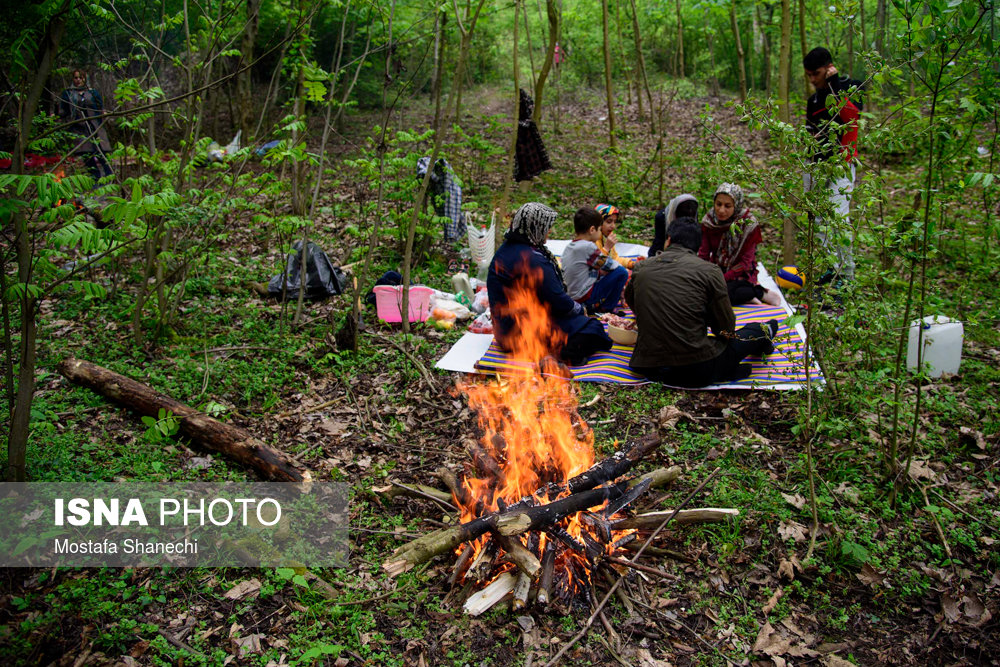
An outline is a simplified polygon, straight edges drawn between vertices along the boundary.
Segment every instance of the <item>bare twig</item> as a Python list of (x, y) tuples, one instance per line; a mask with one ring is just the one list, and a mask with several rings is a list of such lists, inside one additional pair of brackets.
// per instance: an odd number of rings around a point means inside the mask
[[(611, 596), (621, 584), (624, 578), (620, 575), (615, 583), (604, 596), (594, 612), (590, 616), (581, 630), (572, 638), (563, 644), (562, 648), (550, 661), (546, 663), (545, 667), (554, 667), (561, 659), (589, 630), (597, 616), (607, 603)], [(682, 508), (689, 502), (720, 472), (721, 468), (716, 468), (706, 479), (679, 504), (672, 514), (666, 517), (656, 530), (647, 537), (643, 545), (631, 559), (633, 563), (641, 556), (647, 545), (651, 543)]]

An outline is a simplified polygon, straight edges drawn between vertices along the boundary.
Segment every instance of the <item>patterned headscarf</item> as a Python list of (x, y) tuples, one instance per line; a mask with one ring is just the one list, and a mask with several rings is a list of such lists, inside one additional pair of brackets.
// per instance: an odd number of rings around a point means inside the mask
[(708, 211), (715, 228), (721, 229), (726, 228), (735, 221), (743, 218), (748, 211), (743, 205), (744, 196), (741, 189), (738, 185), (731, 183), (722, 183), (716, 190), (713, 196), (713, 204), (718, 195), (723, 194), (727, 195), (733, 199), (734, 203), (734, 214), (728, 221), (718, 221), (714, 210), (714, 206)]
[(545, 245), (546, 238), (558, 216), (557, 212), (546, 205), (536, 202), (530, 202), (523, 205), (515, 212), (510, 228), (505, 237), (509, 240), (513, 235), (521, 238), (549, 259), (553, 265), (560, 280), (565, 287), (565, 283), (559, 263)]
[(594, 209), (603, 216), (602, 217), (606, 220), (613, 215), (620, 214), (619, 208), (609, 204), (598, 204)]
[(707, 228), (726, 232), (721, 238), (715, 261), (727, 272), (739, 255), (746, 241), (754, 230), (758, 228), (759, 224), (750, 211), (749, 207), (743, 206), (744, 198), (741, 187), (732, 183), (723, 183), (717, 188), (713, 197), (713, 202), (721, 194), (727, 195), (734, 200), (734, 214), (727, 220), (719, 222), (713, 205), (703, 218), (702, 225)]

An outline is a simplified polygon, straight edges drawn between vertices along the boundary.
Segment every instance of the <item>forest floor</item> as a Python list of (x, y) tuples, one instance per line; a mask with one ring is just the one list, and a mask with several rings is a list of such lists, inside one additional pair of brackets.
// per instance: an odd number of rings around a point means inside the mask
[[(584, 604), (530, 608), (519, 615), (497, 609), (472, 619), (447, 595), (452, 556), (392, 579), (380, 567), (395, 548), (447, 520), (438, 504), (418, 498), (389, 499), (379, 490), (393, 483), (436, 485), (437, 467), (461, 468), (469, 458), (460, 442), (477, 432), (476, 416), (453, 389), (457, 377), (432, 367), (462, 332), (419, 328), (410, 342), (369, 315), (357, 354), (337, 349), (331, 334), (349, 303), (345, 296), (308, 306), (304, 328), (290, 333), (282, 306), (259, 298), (245, 285), (266, 280), (283, 261), (274, 241), (258, 227), (237, 228), (190, 282), (184, 314), (170, 341), (136, 350), (130, 339), (127, 292), (97, 303), (55, 298), (42, 304), (42, 342), (29, 473), (37, 481), (208, 481), (253, 479), (251, 473), (182, 439), (153, 443), (139, 418), (64, 380), (54, 370), (59, 359), (74, 355), (107, 366), (194, 406), (211, 400), (225, 407), (225, 418), (296, 456), (320, 478), (350, 484), (351, 553), (348, 568), (316, 571), (333, 589), (300, 585), (279, 571), (263, 569), (10, 569), (0, 572), (0, 659), (6, 664), (127, 665), (508, 665), (543, 664), (577, 632), (591, 611)], [(639, 471), (680, 464), (685, 472), (673, 485), (640, 501), (640, 511), (674, 507), (718, 466), (722, 471), (691, 505), (737, 508), (739, 522), (676, 527), (656, 543), (676, 554), (643, 560), (676, 578), (630, 578), (630, 592), (645, 605), (630, 612), (615, 598), (606, 611), (621, 645), (598, 623), (565, 657), (576, 665), (873, 664), (998, 664), (1000, 563), (994, 541), (1000, 539), (997, 392), (1000, 381), (1000, 333), (991, 317), (968, 329), (962, 372), (925, 386), (925, 414), (918, 426), (920, 473), (891, 503), (879, 462), (886, 407), (878, 374), (894, 353), (892, 340), (866, 352), (864, 325), (850, 309), (847, 317), (827, 324), (813, 342), (826, 352), (830, 383), (818, 407), (823, 436), (815, 440), (820, 529), (815, 557), (804, 561), (811, 518), (801, 425), (805, 392), (736, 391), (678, 392), (655, 386), (578, 385), (581, 413), (593, 429), (600, 459), (625, 440), (657, 431), (664, 442)], [(653, 208), (680, 191), (693, 191), (707, 202), (718, 171), (699, 172), (686, 156), (699, 155), (705, 165), (722, 149), (705, 124), (743, 148), (752, 163), (766, 169), (777, 153), (765, 135), (749, 131), (722, 98), (679, 95), (669, 103), (670, 133), (663, 182), (651, 158), (657, 144), (631, 114), (621, 154), (608, 154), (599, 103), (565, 100), (558, 117), (541, 126), (556, 168), (516, 194), (517, 201), (547, 201), (562, 213), (556, 236), (567, 237), (574, 208), (609, 198), (626, 212), (620, 240), (649, 243)], [(358, 189), (346, 169), (330, 187), (315, 236), (333, 258), (358, 259), (361, 242), (347, 230)], [(495, 146), (503, 146), (507, 130), (493, 119), (501, 104), (485, 90), (467, 124)], [(449, 289), (448, 264), (458, 259), (457, 247), (437, 242), (415, 276), (436, 288)], [(495, 157), (477, 180), (470, 176), (465, 198), (487, 208), (500, 180)], [(357, 114), (334, 153), (357, 156), (377, 114)], [(980, 274), (957, 261), (935, 272), (936, 287), (976, 279)], [(467, 145), (448, 156), (461, 174), (476, 171), (476, 152)], [(764, 262), (777, 262), (780, 229), (766, 225)], [(995, 304), (996, 288), (987, 284), (967, 308)], [(427, 118), (421, 109), (406, 111), (400, 126), (417, 126)], [(398, 262), (391, 247), (379, 254), (379, 273)], [(406, 345), (431, 378), (393, 344)], [(766, 222), (770, 205), (754, 203)]]

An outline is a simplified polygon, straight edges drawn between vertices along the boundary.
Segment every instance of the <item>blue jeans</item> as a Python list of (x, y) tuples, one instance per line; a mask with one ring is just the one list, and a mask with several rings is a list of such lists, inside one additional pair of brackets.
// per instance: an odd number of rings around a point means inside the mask
[(581, 302), (585, 306), (589, 306), (599, 312), (613, 312), (617, 308), (629, 276), (628, 270), (621, 266), (607, 274), (600, 276), (589, 293)]

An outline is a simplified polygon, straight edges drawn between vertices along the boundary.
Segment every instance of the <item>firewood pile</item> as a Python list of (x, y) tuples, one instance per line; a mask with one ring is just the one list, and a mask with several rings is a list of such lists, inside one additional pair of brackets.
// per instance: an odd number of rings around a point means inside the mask
[[(661, 438), (654, 433), (626, 443), (611, 456), (594, 464), (593, 434), (577, 412), (571, 383), (536, 376), (511, 382), (489, 383), (463, 388), (479, 415), (483, 438), (464, 442), (469, 459), (459, 476), (445, 467), (437, 472), (448, 493), (429, 486), (393, 486), (386, 494), (422, 496), (458, 510), (457, 522), (400, 546), (383, 564), (383, 570), (394, 577), (445, 553), (454, 558), (449, 583), (452, 598), (461, 602), (466, 612), (475, 616), (503, 603), (516, 612), (530, 605), (564, 607), (576, 602), (590, 605), (626, 571), (635, 570), (648, 577), (672, 578), (658, 568), (629, 561), (647, 538), (669, 520), (679, 523), (734, 520), (737, 510), (709, 508), (635, 514), (635, 505), (652, 488), (668, 484), (680, 477), (681, 469), (676, 465), (639, 475), (632, 469), (658, 448)], [(664, 549), (651, 548), (646, 553), (662, 559)]]

